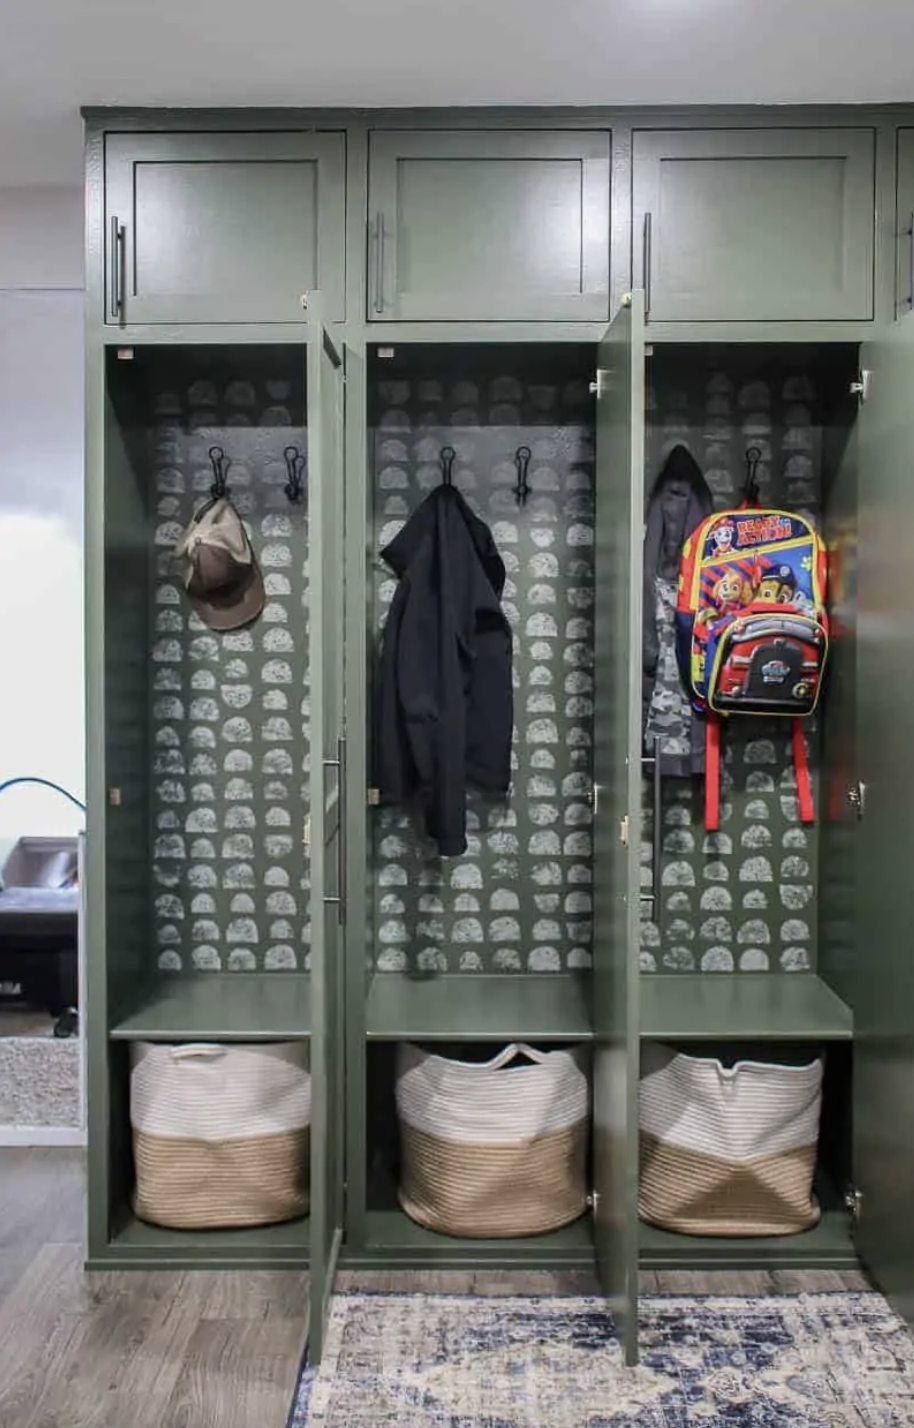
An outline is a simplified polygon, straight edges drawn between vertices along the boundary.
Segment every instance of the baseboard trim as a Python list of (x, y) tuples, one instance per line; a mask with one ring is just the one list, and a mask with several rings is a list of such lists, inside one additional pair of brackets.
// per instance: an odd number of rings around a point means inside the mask
[(30, 1146), (37, 1147), (82, 1147), (86, 1145), (86, 1130), (80, 1127), (50, 1127), (0, 1126), (0, 1147)]

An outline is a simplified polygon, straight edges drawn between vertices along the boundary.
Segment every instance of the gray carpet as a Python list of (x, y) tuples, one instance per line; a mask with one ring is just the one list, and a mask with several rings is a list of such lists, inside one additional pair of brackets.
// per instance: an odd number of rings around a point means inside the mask
[(77, 1127), (80, 1122), (80, 1038), (60, 1040), (44, 1035), (7, 1036), (0, 1034), (0, 1126), (55, 1127)]

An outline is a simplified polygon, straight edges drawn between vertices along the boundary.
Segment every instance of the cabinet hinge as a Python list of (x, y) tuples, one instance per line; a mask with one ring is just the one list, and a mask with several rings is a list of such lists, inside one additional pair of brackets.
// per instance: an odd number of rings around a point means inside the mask
[(862, 405), (867, 399), (869, 394), (872, 374), (869, 370), (862, 369), (854, 380), (850, 384), (850, 393), (858, 397)]
[(628, 847), (629, 843), (629, 839), (630, 825), (629, 816), (625, 815), (620, 821), (620, 841), (624, 847)]
[(606, 373), (598, 369), (595, 379), (589, 383), (589, 391), (599, 399), (604, 396), (606, 389)]
[(368, 787), (366, 794), (366, 801), (368, 806), (379, 806), (381, 801), (379, 788), (373, 787)]
[(862, 780), (848, 786), (846, 790), (847, 803), (854, 809), (858, 820), (862, 820), (865, 812), (866, 798), (866, 785)]
[(849, 1184), (845, 1192), (845, 1206), (850, 1216), (852, 1224), (856, 1225), (860, 1222), (862, 1211), (863, 1195), (855, 1185)]

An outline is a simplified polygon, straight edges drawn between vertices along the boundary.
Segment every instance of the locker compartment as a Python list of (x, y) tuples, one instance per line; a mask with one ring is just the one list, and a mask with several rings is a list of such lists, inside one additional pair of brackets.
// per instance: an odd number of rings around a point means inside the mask
[[(320, 1297), (339, 1237), (343, 1169), (326, 1125), (339, 1122), (342, 1090), (340, 922), (338, 909), (340, 770), (333, 765), (342, 733), (342, 358), (315, 317), (302, 344), (170, 345), (107, 349), (88, 371), (104, 405), (104, 422), (90, 434), (88, 527), (96, 556), (88, 563), (89, 607), (103, 634), (90, 687), (90, 731), (96, 775), (90, 798), (87, 986), (100, 1034), (90, 1048), (89, 1080), (103, 1114), (91, 1118), (90, 1265), (312, 1265), (314, 1294)], [(310, 1219), (249, 1229), (180, 1231), (141, 1222), (134, 1212), (129, 1107), (129, 1047), (135, 1042), (264, 1044), (308, 1040), (312, 1082)], [(214, 618), (190, 599), (173, 552), (184, 528), (223, 487), (243, 522), (264, 587), (239, 620)]]
[[(408, 1034), (488, 1034), (473, 1020), (482, 1008), (478, 978), (498, 978), (482, 1016), (492, 1018), (491, 1035), (559, 1031), (571, 1036), (588, 1034), (586, 981), (591, 962), (592, 882), (591, 788), (593, 728), (594, 433), (593, 354), (588, 346), (399, 346), (369, 363), (369, 456), (372, 474), (370, 527), (372, 674), (377, 683), (376, 649), (397, 581), (378, 554), (443, 476), (441, 452), (454, 449), (452, 483), (490, 527), (507, 570), (504, 601), (514, 640), (514, 725), (510, 798), (470, 791), (467, 818), (468, 848), (464, 857), (442, 859), (411, 812), (395, 806), (369, 809), (373, 958), (377, 978), (369, 1004), (369, 1031), (388, 1032), (391, 1019), (418, 1018)], [(517, 501), (518, 455), (526, 450), (530, 492), (523, 506)], [(499, 1002), (505, 975), (516, 990), (507, 1003)], [(376, 758), (377, 719), (370, 722), (371, 760)], [(446, 996), (437, 996), (440, 977), (448, 978)]]
[[(606, 839), (594, 854), (594, 739), (603, 699), (624, 700), (624, 688), (597, 690), (602, 664), (620, 652), (598, 642), (594, 609), (612, 547), (600, 521), (613, 521), (613, 477), (598, 496), (599, 469), (614, 434), (602, 426), (594, 379), (604, 355), (588, 345), (418, 344), (373, 349), (367, 367), (369, 446), (369, 690), (376, 688), (378, 643), (397, 582), (379, 552), (444, 475), (441, 451), (454, 448), (452, 480), (491, 528), (508, 569), (504, 603), (513, 631), (515, 704), (511, 791), (506, 801), (469, 793), (467, 854), (442, 859), (415, 809), (368, 806), (369, 930), (365, 1236), (351, 1245), (357, 1259), (385, 1241), (414, 1263), (428, 1234), (399, 1211), (392, 1092), (394, 1042), (409, 1039), (434, 1047), (465, 1041), (486, 1057), (497, 1042), (594, 1040), (603, 1095), (628, 1098), (627, 1158), (637, 1151), (633, 1122), (638, 1038), (828, 1043), (843, 1066), (853, 1024), (835, 954), (831, 923), (820, 933), (822, 847), (831, 848), (827, 774), (832, 760), (828, 694), (806, 733), (816, 801), (816, 824), (800, 827), (789, 735), (775, 719), (731, 719), (726, 727), (721, 831), (705, 834), (703, 781), (664, 776), (658, 786), (646, 761), (631, 830), (636, 842), (637, 945), (621, 953), (619, 929), (594, 913), (594, 892), (606, 884)], [(684, 441), (705, 473), (717, 510), (740, 503), (747, 449), (754, 448), (761, 503), (807, 514), (827, 538), (831, 532), (830, 499), (846, 487), (856, 403), (849, 389), (860, 359), (855, 348), (734, 345), (657, 347), (647, 360), (643, 406), (645, 504), (669, 450)], [(702, 1262), (853, 1263), (844, 1167), (825, 1182), (823, 1227), (771, 1250), (760, 1240), (701, 1242)], [(652, 1267), (683, 1259), (681, 1239), (632, 1224), (608, 1166), (621, 1158), (597, 1124), (593, 1190), (612, 1202), (602, 1213), (627, 1223), (620, 1238)], [(531, 449), (527, 503), (515, 500), (517, 447)], [(636, 696), (640, 685), (640, 625), (624, 651)], [(832, 1122), (850, 1108), (847, 1087), (826, 1097)], [(839, 631), (832, 656), (839, 692), (846, 658)], [(633, 726), (634, 758), (650, 756), (638, 723)], [(636, 982), (617, 967), (626, 954), (641, 971)], [(639, 579), (640, 538), (632, 553), (632, 582)], [(375, 738), (375, 704), (369, 703), (368, 738)]]
[[(307, 460), (304, 353), (294, 348), (192, 348), (136, 350), (128, 362), (109, 354), (106, 570), (106, 694), (109, 756), (108, 833), (109, 888), (130, 901), (130, 916), (119, 917), (117, 902), (109, 908), (113, 937), (109, 992), (114, 1025), (148, 995), (177, 995), (193, 974), (235, 974), (260, 978), (267, 973), (302, 975), (308, 971), (308, 870), (300, 845), (309, 802), (308, 504), (306, 479), (298, 502), (288, 499), (286, 448), (297, 448), (299, 469)], [(226, 491), (245, 522), (263, 578), (266, 598), (261, 616), (243, 628), (220, 633), (203, 622), (185, 593), (173, 551), (181, 533), (213, 488), (216, 451), (224, 451)]]

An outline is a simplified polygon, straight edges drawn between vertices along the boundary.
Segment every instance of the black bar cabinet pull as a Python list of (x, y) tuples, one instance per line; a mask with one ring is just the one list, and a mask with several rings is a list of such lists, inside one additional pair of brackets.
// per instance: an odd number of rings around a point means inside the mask
[(383, 290), (384, 270), (384, 218), (383, 213), (379, 211), (376, 216), (375, 227), (375, 299), (374, 306), (376, 314), (382, 314), (384, 306)]
[(652, 270), (652, 213), (646, 210), (643, 221), (643, 285), (645, 297), (645, 318), (649, 315), (651, 308)]
[(338, 912), (338, 920), (341, 925), (346, 922), (346, 915), (347, 825), (346, 806), (347, 784), (347, 760), (345, 736), (338, 736), (337, 747), (339, 778), (339, 827), (337, 844), (338, 866), (338, 889), (339, 893)]
[(347, 850), (345, 826), (346, 780), (346, 741), (344, 736), (339, 736), (337, 742), (337, 758), (323, 760), (324, 770), (337, 769), (337, 812), (338, 816), (337, 839), (337, 891), (335, 895), (325, 894), (323, 899), (324, 905), (336, 905), (338, 913), (338, 923), (343, 924), (346, 919), (345, 888)]
[(652, 874), (653, 918), (659, 928), (661, 913), (662, 832), (662, 818), (661, 795), (662, 784), (661, 739), (656, 735), (654, 745), (653, 772)]
[(117, 216), (113, 215), (110, 221), (110, 292), (111, 314), (116, 319), (122, 315), (123, 301), (122, 284), (123, 246), (124, 231), (119, 223)]

